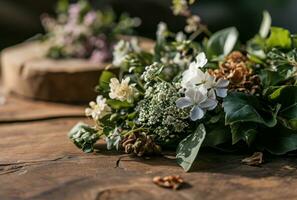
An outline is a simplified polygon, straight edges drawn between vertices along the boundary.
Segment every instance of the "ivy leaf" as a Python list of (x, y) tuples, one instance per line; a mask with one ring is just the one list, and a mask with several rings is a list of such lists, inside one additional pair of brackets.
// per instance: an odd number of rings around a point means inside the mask
[(248, 95), (243, 93), (236, 92), (229, 94), (224, 100), (223, 106), (226, 114), (225, 117), (225, 121), (226, 125), (230, 125), (235, 123), (238, 122), (253, 122), (257, 123), (262, 124), (268, 127), (272, 127), (276, 125), (277, 121), (276, 119), (276, 115), (278, 111), (278, 109), (277, 108), (275, 112), (264, 110), (264, 105), (262, 105), (256, 96)]
[(233, 146), (235, 144), (241, 140), (245, 141), (249, 146), (251, 146), (255, 139), (257, 134), (257, 125), (254, 123), (236, 123), (232, 125), (231, 125), (232, 141)]
[(219, 31), (215, 33), (212, 35), (207, 43), (206, 49), (208, 57), (213, 58), (211, 59), (216, 58), (223, 57), (229, 54), (234, 48), (237, 42), (239, 33), (235, 27), (231, 27)]
[(276, 103), (281, 105), (281, 108), (279, 112), (279, 117), (281, 117), (281, 120), (286, 127), (292, 129), (297, 130), (297, 86), (285, 86), (279, 88), (272, 93), (269, 97), (272, 102)]
[(261, 134), (258, 134), (259, 138), (257, 138), (257, 142), (259, 147), (263, 149), (265, 149), (271, 153), (277, 155), (282, 155), (291, 151), (297, 150), (297, 134), (296, 130), (287, 129), (287, 128), (283, 126), (279, 125), (275, 127), (272, 129), (267, 129), (261, 130)]
[(268, 39), (266, 40), (266, 44), (267, 48), (271, 49), (275, 47), (286, 49), (287, 49), (291, 48), (292, 42), (291, 38), (290, 33), (288, 30), (278, 27), (271, 27), (271, 33)]
[(219, 125), (216, 127), (214, 127), (207, 132), (206, 137), (204, 143), (205, 146), (214, 147), (220, 144), (226, 143), (227, 142), (231, 140), (231, 136), (229, 127), (225, 126), (221, 126)]
[(206, 132), (205, 128), (203, 124), (200, 124), (196, 130), (195, 131), (195, 132), (188, 136), (180, 142), (177, 149), (177, 153), (176, 157), (177, 159), (177, 163), (187, 172), (191, 170), (196, 159), (201, 146), (205, 138)]
[(278, 72), (265, 69), (264, 69), (260, 71), (259, 75), (261, 82), (261, 84), (265, 87), (263, 88), (267, 88), (271, 86), (274, 86), (287, 79), (279, 73)]

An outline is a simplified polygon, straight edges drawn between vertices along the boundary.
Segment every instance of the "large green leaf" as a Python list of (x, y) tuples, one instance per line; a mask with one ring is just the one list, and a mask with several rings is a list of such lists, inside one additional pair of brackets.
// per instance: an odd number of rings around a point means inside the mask
[(286, 49), (287, 49), (291, 48), (292, 42), (291, 35), (289, 31), (285, 29), (278, 27), (271, 27), (271, 33), (268, 39), (266, 40), (266, 44), (267, 48), (271, 49), (275, 47)]
[(212, 116), (205, 124), (207, 134), (203, 143), (203, 146), (215, 147), (218, 145), (231, 141), (231, 131), (229, 126), (225, 126), (225, 115), (223, 111), (220, 114)]
[(261, 104), (259, 100), (256, 96), (249, 95), (242, 93), (236, 92), (228, 95), (224, 100), (224, 101), (223, 105), (226, 116), (225, 114), (225, 123), (230, 125), (239, 122), (253, 122), (265, 125), (266, 126), (271, 127), (275, 126), (277, 122), (276, 118), (277, 110), (274, 112), (270, 111), (268, 107), (264, 105)]
[(283, 126), (279, 125), (273, 128), (261, 130), (261, 134), (258, 134), (259, 138), (257, 136), (257, 142), (259, 147), (268, 151), (273, 154), (277, 155), (281, 155), (291, 151), (297, 150), (297, 131), (295, 130), (287, 129), (287, 128)]
[(238, 38), (238, 32), (236, 28), (235, 27), (231, 27), (219, 31), (215, 33), (212, 35), (207, 43), (206, 49), (208, 57), (209, 57), (212, 59), (225, 56), (231, 52), (234, 48), (237, 42)]
[(195, 132), (188, 136), (180, 142), (177, 149), (177, 153), (176, 157), (177, 159), (177, 163), (186, 171), (192, 170), (191, 169), (196, 159), (201, 146), (205, 138), (206, 132), (205, 128), (203, 124), (200, 124), (196, 130), (195, 131)]
[(286, 127), (297, 130), (297, 86), (285, 86), (280, 88), (279, 88), (272, 93), (269, 97), (272, 102), (276, 103), (281, 105), (281, 108), (279, 112), (279, 116)]

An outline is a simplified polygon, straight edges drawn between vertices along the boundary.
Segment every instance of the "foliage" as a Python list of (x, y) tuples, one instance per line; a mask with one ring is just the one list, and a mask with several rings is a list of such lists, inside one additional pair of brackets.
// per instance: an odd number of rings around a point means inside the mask
[[(70, 138), (81, 148), (91, 151), (97, 136), (106, 140), (108, 149), (114, 148), (139, 155), (161, 151), (159, 147), (177, 149), (176, 159), (186, 172), (192, 170), (197, 161), (199, 150), (204, 147), (235, 149), (249, 148), (253, 150), (266, 151), (276, 155), (281, 155), (291, 151), (297, 150), (297, 55), (293, 38), (289, 31), (281, 28), (271, 27), (271, 19), (269, 13), (264, 12), (264, 18), (259, 32), (245, 46), (238, 41), (238, 31), (233, 27), (222, 30), (199, 42), (181, 32), (175, 34), (168, 29), (166, 24), (160, 23), (158, 27), (156, 44), (154, 52), (143, 52), (133, 41), (119, 42), (116, 46), (114, 54), (117, 62), (113, 62), (113, 67), (117, 67), (118, 72), (104, 71), (100, 76), (98, 90), (100, 95), (95, 102), (91, 102), (85, 113), (95, 121), (95, 130), (80, 126), (71, 131)], [(252, 86), (257, 86), (257, 93), (250, 90)], [(88, 140), (96, 131), (96, 137), (92, 140)], [(177, 11), (186, 7), (176, 7)], [(177, 4), (184, 1), (173, 1)], [(87, 137), (82, 136), (89, 131)]]

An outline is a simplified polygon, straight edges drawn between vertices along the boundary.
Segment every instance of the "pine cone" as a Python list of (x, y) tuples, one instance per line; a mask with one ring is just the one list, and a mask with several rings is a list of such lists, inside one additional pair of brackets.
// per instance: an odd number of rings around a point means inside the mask
[(260, 80), (258, 76), (253, 74), (252, 69), (247, 66), (248, 64), (248, 58), (240, 52), (238, 51), (234, 51), (226, 57), (223, 63), (221, 63), (219, 69), (211, 70), (209, 70), (209, 73), (217, 78), (217, 79), (222, 78), (229, 80), (230, 82), (228, 87), (229, 91), (234, 91), (243, 92), (249, 94), (259, 94), (261, 89), (260, 84)]
[(125, 152), (126, 153), (130, 154), (132, 153), (137, 155), (138, 156), (149, 155), (156, 154), (160, 154), (161, 152), (161, 147), (155, 143), (152, 137), (144, 133), (140, 132), (138, 134), (138, 132), (131, 135), (125, 137), (122, 141), (121, 145)]

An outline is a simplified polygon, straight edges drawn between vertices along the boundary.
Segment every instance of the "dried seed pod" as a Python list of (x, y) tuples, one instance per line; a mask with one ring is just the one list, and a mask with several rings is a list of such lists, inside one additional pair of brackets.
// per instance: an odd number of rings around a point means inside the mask
[(261, 90), (260, 83), (260, 78), (256, 75), (254, 75), (252, 69), (248, 67), (248, 63), (249, 61), (247, 57), (240, 52), (238, 51), (234, 51), (225, 58), (225, 59), (220, 65), (219, 69), (211, 70), (207, 71), (212, 75), (214, 76), (218, 79), (221, 78), (226, 79), (230, 82), (228, 87), (229, 91), (236, 91), (254, 95), (255, 94), (259, 94)]
[(180, 188), (180, 187), (184, 182), (184, 181), (180, 175), (176, 176), (172, 175), (174, 176), (168, 176), (162, 177), (158, 176), (153, 178), (153, 183), (154, 183), (159, 186), (161, 187), (170, 188), (176, 190)]
[(152, 137), (152, 136), (146, 134), (142, 132), (137, 132), (125, 137), (122, 141), (122, 143), (121, 145), (125, 152), (126, 153), (130, 154), (132, 153), (138, 156), (149, 155), (156, 154), (160, 154), (161, 152), (161, 147), (155, 143)]
[(261, 165), (264, 161), (263, 160), (263, 153), (261, 152), (255, 152), (253, 155), (242, 160), (241, 162), (247, 165), (253, 166), (257, 166)]

